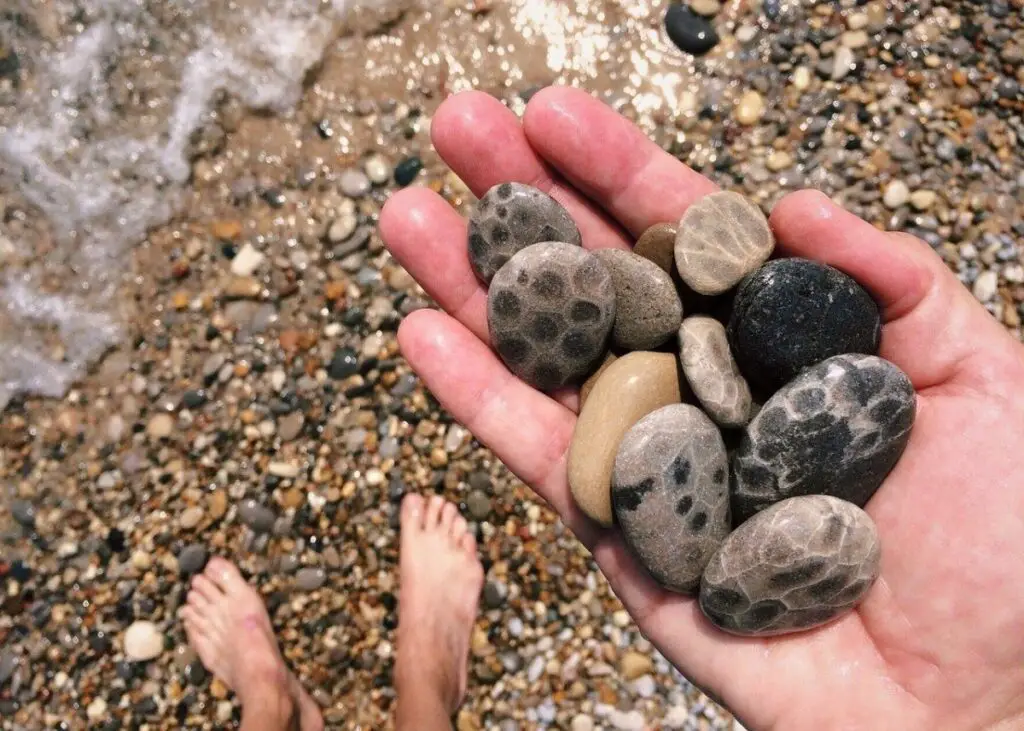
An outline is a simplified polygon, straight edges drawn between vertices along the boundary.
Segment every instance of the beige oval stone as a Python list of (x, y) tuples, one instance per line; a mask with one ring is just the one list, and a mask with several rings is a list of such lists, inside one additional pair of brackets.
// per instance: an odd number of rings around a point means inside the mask
[(742, 195), (732, 192), (719, 192), (705, 196), (689, 207), (679, 223), (674, 252), (677, 269), (684, 282), (698, 293), (708, 295), (720, 294), (734, 287), (742, 278), (762, 265), (769, 257), (774, 247), (774, 239), (766, 218), (758, 206)]
[(611, 498), (611, 477), (619, 445), (626, 432), (640, 419), (658, 408), (681, 401), (684, 388), (677, 358), (671, 354), (639, 351), (625, 355), (611, 363), (593, 386), (577, 421), (568, 455), (568, 479), (575, 502), (586, 515), (603, 525), (610, 526), (613, 521)]
[(674, 252), (677, 229), (676, 225), (672, 223), (659, 223), (648, 228), (637, 241), (633, 249), (634, 253), (654, 263), (671, 275), (675, 269), (675, 263)]
[(682, 369), (690, 387), (708, 415), (719, 425), (725, 427), (738, 427), (746, 425), (751, 418), (752, 400), (750, 388), (740, 371), (731, 352), (725, 327), (713, 318), (705, 316), (695, 316), (684, 319), (679, 331)]
[(618, 359), (617, 355), (609, 351), (606, 355), (604, 360), (598, 368), (583, 384), (580, 389), (579, 400), (579, 408), (582, 409), (588, 397), (590, 392), (597, 381), (604, 372), (612, 363)]

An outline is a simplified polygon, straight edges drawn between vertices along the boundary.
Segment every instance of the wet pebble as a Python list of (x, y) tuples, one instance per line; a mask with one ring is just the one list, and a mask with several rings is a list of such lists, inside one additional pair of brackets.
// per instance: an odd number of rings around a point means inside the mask
[(896, 209), (906, 204), (910, 196), (910, 190), (906, 183), (901, 180), (893, 180), (886, 187), (883, 196), (883, 202), (886, 207), (890, 209)]
[(179, 517), (178, 522), (181, 527), (186, 530), (190, 530), (198, 526), (204, 517), (205, 511), (200, 506), (191, 506), (184, 510)]
[(405, 159), (398, 163), (394, 170), (394, 179), (397, 185), (404, 187), (412, 183), (423, 168), (422, 160), (418, 157), (413, 156)]
[(295, 576), (295, 585), (298, 590), (307, 592), (314, 591), (320, 588), (325, 584), (327, 577), (326, 573), (323, 569), (314, 567), (306, 567), (298, 571)]
[(612, 338), (614, 345), (627, 350), (650, 350), (660, 345), (670, 338), (679, 328), (683, 313), (681, 301), (670, 276), (654, 263), (634, 253), (617, 249), (606, 248), (594, 252), (610, 273), (615, 293), (616, 304)]
[(502, 582), (491, 580), (484, 584), (482, 595), (482, 601), (484, 606), (489, 609), (495, 609), (501, 607), (504, 603), (508, 593), (507, 587)]
[(611, 489), (612, 506), (624, 539), (649, 573), (666, 588), (683, 593), (695, 593), (704, 567), (730, 529), (728, 470), (725, 447), (718, 429), (699, 408), (685, 404), (675, 404), (658, 409), (639, 420), (624, 436), (615, 458)]
[(491, 516), (492, 505), (490, 497), (482, 490), (473, 489), (468, 495), (466, 501), (467, 510), (472, 520), (479, 522), (487, 520)]
[(502, 183), (491, 188), (478, 201), (469, 218), (468, 241), (470, 263), (480, 279), (486, 283), (518, 252), (536, 243), (557, 241), (579, 246), (583, 242), (578, 229), (566, 210), (543, 191), (520, 183)]
[(178, 556), (178, 565), (180, 573), (185, 576), (190, 576), (199, 573), (205, 566), (207, 559), (207, 552), (205, 546), (198, 544), (190, 544), (181, 551)]
[(581, 381), (595, 368), (603, 356), (615, 317), (615, 292), (609, 272), (597, 257), (578, 246), (557, 242), (533, 244), (512, 257), (493, 278), (488, 294), (488, 323), (492, 342), (499, 355), (512, 372), (531, 385), (542, 390), (550, 390)]
[(369, 180), (376, 185), (382, 185), (388, 182), (391, 176), (392, 171), (390, 166), (386, 159), (380, 154), (373, 154), (364, 162), (364, 169)]
[(829, 496), (815, 495), (793, 498), (773, 505), (733, 531), (710, 561), (705, 572), (699, 598), (701, 610), (718, 627), (730, 633), (752, 636), (778, 635), (813, 628), (835, 619), (856, 605), (869, 590), (879, 573), (880, 543), (874, 523), (866, 513), (852, 503)]
[(719, 37), (711, 22), (696, 13), (688, 7), (674, 3), (669, 6), (665, 16), (665, 26), (669, 39), (681, 50), (687, 53), (698, 56), (706, 54), (719, 43)]
[(679, 223), (674, 252), (677, 270), (684, 282), (696, 292), (707, 295), (720, 294), (735, 286), (742, 278), (765, 262), (774, 248), (774, 239), (765, 217), (758, 206), (743, 196), (732, 192), (720, 192), (705, 196), (689, 207)]
[(273, 511), (257, 502), (255, 499), (246, 499), (238, 506), (238, 516), (241, 521), (257, 533), (268, 533), (272, 531), (276, 520), (276, 516)]
[(842, 353), (877, 353), (881, 331), (881, 319), (878, 305), (860, 285), (846, 274), (819, 262), (794, 258), (771, 261), (743, 281), (736, 293), (728, 328), (729, 340), (733, 354), (742, 373), (750, 382), (771, 390), (779, 388), (805, 368)]
[(371, 182), (367, 175), (360, 170), (348, 169), (341, 174), (339, 180), (339, 187), (342, 193), (351, 198), (358, 198), (366, 195), (371, 189)]
[(13, 675), (20, 665), (21, 661), (20, 656), (10, 650), (5, 650), (0, 655), (0, 686), (7, 682)]
[(776, 502), (794, 496), (821, 493), (836, 496), (860, 506), (865, 505), (900, 458), (908, 442), (915, 415), (915, 393), (908, 377), (896, 365), (872, 355), (848, 354), (832, 357), (806, 370), (769, 399), (748, 426), (733, 460), (732, 507), (737, 524)]
[(278, 419), (277, 431), (282, 441), (287, 442), (294, 440), (301, 432), (305, 421), (302, 412), (298, 411), (294, 411)]
[(329, 376), (333, 379), (338, 380), (342, 380), (357, 373), (359, 369), (357, 353), (351, 348), (347, 347), (341, 347), (335, 351), (327, 368)]
[(25, 528), (32, 529), (35, 527), (36, 515), (36, 507), (26, 500), (16, 499), (11, 502), (10, 509), (12, 516), (17, 523)]

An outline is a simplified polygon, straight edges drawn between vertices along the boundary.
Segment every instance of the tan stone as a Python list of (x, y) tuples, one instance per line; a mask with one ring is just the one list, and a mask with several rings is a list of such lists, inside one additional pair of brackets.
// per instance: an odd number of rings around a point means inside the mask
[(624, 680), (630, 681), (634, 680), (653, 671), (653, 663), (649, 656), (630, 650), (623, 654), (619, 661), (619, 671)]
[(618, 356), (611, 352), (607, 352), (605, 359), (595, 372), (585, 381), (581, 387), (579, 397), (579, 408), (582, 409), (594, 385), (598, 379), (613, 362), (618, 359)]
[(764, 214), (756, 204), (738, 193), (730, 192), (717, 192), (703, 197), (687, 209), (679, 224), (675, 247), (675, 261), (680, 276), (687, 285), (700, 294), (710, 295), (721, 294), (734, 286), (747, 274), (755, 270), (767, 260), (774, 247), (773, 235)]
[(682, 400), (683, 387), (677, 358), (673, 354), (638, 351), (626, 355), (614, 361), (594, 384), (580, 413), (574, 432), (568, 455), (568, 478), (575, 502), (585, 514), (603, 525), (610, 526), (613, 520), (610, 492), (611, 476), (618, 447), (627, 430), (641, 418), (656, 409)]
[(707, 316), (696, 316), (685, 319), (679, 331), (682, 369), (690, 387), (711, 419), (721, 426), (736, 427), (745, 425), (751, 418), (751, 392), (731, 353), (725, 328), (719, 321)]
[(633, 251), (640, 256), (651, 261), (670, 274), (675, 271), (674, 252), (676, 233), (676, 225), (672, 223), (659, 223), (648, 228), (641, 236), (635, 245)]

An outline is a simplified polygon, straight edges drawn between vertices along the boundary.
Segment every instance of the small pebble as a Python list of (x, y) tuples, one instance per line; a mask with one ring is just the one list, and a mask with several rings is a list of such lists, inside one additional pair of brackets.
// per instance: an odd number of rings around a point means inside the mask
[(669, 39), (681, 50), (692, 55), (699, 56), (704, 55), (717, 45), (719, 41), (719, 37), (711, 23), (686, 6), (673, 3), (668, 8), (665, 17), (665, 27)]
[(164, 637), (153, 622), (139, 620), (129, 626), (124, 635), (124, 650), (126, 658), (130, 661), (140, 662), (154, 659), (162, 653), (164, 646)]
[(298, 590), (308, 592), (315, 591), (323, 586), (326, 582), (327, 576), (325, 571), (320, 568), (308, 567), (299, 570), (295, 576), (295, 585)]
[(359, 369), (358, 360), (358, 356), (353, 349), (346, 347), (336, 349), (328, 366), (328, 375), (333, 379), (338, 380), (342, 380), (357, 373)]
[(239, 519), (257, 533), (269, 533), (273, 530), (276, 519), (276, 515), (268, 508), (260, 504), (255, 499), (249, 499), (244, 501), (239, 505), (238, 512)]
[(741, 125), (750, 126), (756, 124), (764, 115), (766, 108), (764, 99), (761, 94), (754, 90), (747, 90), (739, 99), (734, 111), (734, 117)]
[(714, 17), (721, 9), (721, 2), (718, 0), (689, 0), (689, 6), (696, 14), (706, 17)]
[(190, 530), (196, 527), (202, 520), (204, 516), (204, 511), (201, 507), (195, 506), (191, 506), (183, 511), (179, 517), (179, 525), (186, 530)]
[(610, 273), (616, 301), (612, 340), (615, 345), (626, 350), (652, 350), (670, 338), (679, 328), (683, 313), (681, 301), (670, 276), (654, 263), (630, 251), (607, 248), (594, 252)]
[(394, 172), (394, 179), (397, 185), (404, 187), (410, 185), (415, 179), (423, 167), (423, 163), (419, 157), (411, 157), (403, 160), (396, 165)]
[(175, 422), (174, 417), (167, 413), (162, 412), (153, 416), (148, 423), (146, 430), (147, 434), (154, 439), (167, 438), (172, 434), (175, 426)]
[(360, 198), (370, 192), (371, 188), (371, 182), (367, 175), (360, 170), (348, 169), (341, 174), (339, 180), (339, 187), (342, 193), (351, 198)]
[(26, 500), (16, 499), (12, 501), (10, 508), (12, 516), (17, 523), (25, 528), (32, 529), (35, 527), (36, 515), (36, 507)]
[(994, 299), (998, 289), (998, 275), (995, 271), (987, 270), (979, 274), (972, 287), (972, 292), (976, 299), (983, 303), (987, 303)]
[(252, 275), (266, 259), (265, 255), (254, 248), (251, 244), (246, 242), (231, 261), (230, 266), (231, 273), (240, 277), (247, 277)]
[(382, 185), (388, 182), (391, 176), (392, 171), (390, 166), (386, 159), (380, 154), (373, 154), (364, 162), (364, 169), (368, 178), (374, 185)]
[(766, 167), (773, 172), (777, 172), (789, 168), (793, 163), (792, 156), (787, 152), (783, 150), (774, 150), (769, 156), (766, 161)]
[(849, 74), (853, 69), (855, 62), (855, 56), (852, 50), (844, 45), (836, 49), (832, 62), (830, 77), (833, 81), (839, 81)]
[(745, 425), (751, 417), (752, 399), (750, 388), (740, 372), (731, 352), (725, 327), (712, 317), (696, 316), (685, 319), (679, 331), (680, 355), (683, 372), (694, 393), (709, 416), (719, 425), (725, 427), (737, 427)]
[(348, 239), (354, 232), (357, 226), (357, 219), (354, 213), (344, 213), (333, 220), (327, 231), (327, 238), (330, 243), (337, 244)]
[(207, 559), (207, 552), (204, 546), (197, 544), (192, 544), (185, 547), (178, 555), (178, 568), (181, 574), (185, 576), (190, 576), (199, 573), (205, 566)]
[(674, 251), (677, 228), (674, 223), (659, 223), (648, 228), (638, 240), (633, 249), (633, 253), (651, 261), (664, 271), (670, 274), (675, 273), (675, 266)]
[(896, 209), (906, 204), (910, 197), (910, 191), (908, 186), (901, 180), (892, 180), (886, 187), (883, 196), (883, 202), (886, 207), (890, 209)]
[(483, 490), (472, 490), (467, 497), (466, 501), (467, 509), (472, 520), (479, 522), (487, 520), (491, 516), (492, 506), (490, 497)]
[(910, 195), (910, 205), (918, 211), (925, 211), (931, 208), (937, 200), (937, 194), (935, 191), (922, 189), (916, 191)]

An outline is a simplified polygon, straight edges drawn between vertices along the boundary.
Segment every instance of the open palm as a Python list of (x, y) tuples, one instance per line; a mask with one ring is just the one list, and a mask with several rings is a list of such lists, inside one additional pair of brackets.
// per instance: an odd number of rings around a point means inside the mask
[[(487, 345), (486, 292), (473, 275), (466, 254), (466, 223), (442, 198), (423, 188), (395, 194), (382, 215), (381, 228), (389, 249), (446, 312), (418, 311), (405, 319), (398, 336), (404, 354), (442, 404), (544, 499), (586, 545), (642, 631), (684, 674), (727, 704), (746, 725), (756, 729), (980, 729), (1024, 723), (1024, 470), (1017, 469), (1024, 452), (1024, 351), (965, 290), (930, 249), (909, 236), (882, 233), (811, 190), (789, 195), (776, 206), (770, 220), (782, 253), (826, 261), (859, 280), (884, 307), (882, 354), (908, 372), (918, 393), (918, 414), (910, 445), (893, 473), (867, 506), (882, 535), (882, 575), (858, 610), (823, 628), (782, 638), (751, 639), (726, 636), (706, 622), (693, 599), (666, 592), (650, 580), (625, 548), (616, 531), (593, 525), (572, 503), (566, 479), (566, 454), (576, 419), (573, 394), (550, 398), (513, 377)], [(438, 152), (478, 196), (497, 182), (518, 181), (545, 189), (571, 211), (587, 248), (625, 247), (653, 223), (677, 220), (690, 202), (716, 189), (713, 184), (658, 148), (632, 124), (581, 91), (551, 87), (532, 98), (522, 123), (497, 100), (476, 91), (446, 100), (433, 119), (432, 135)]]

